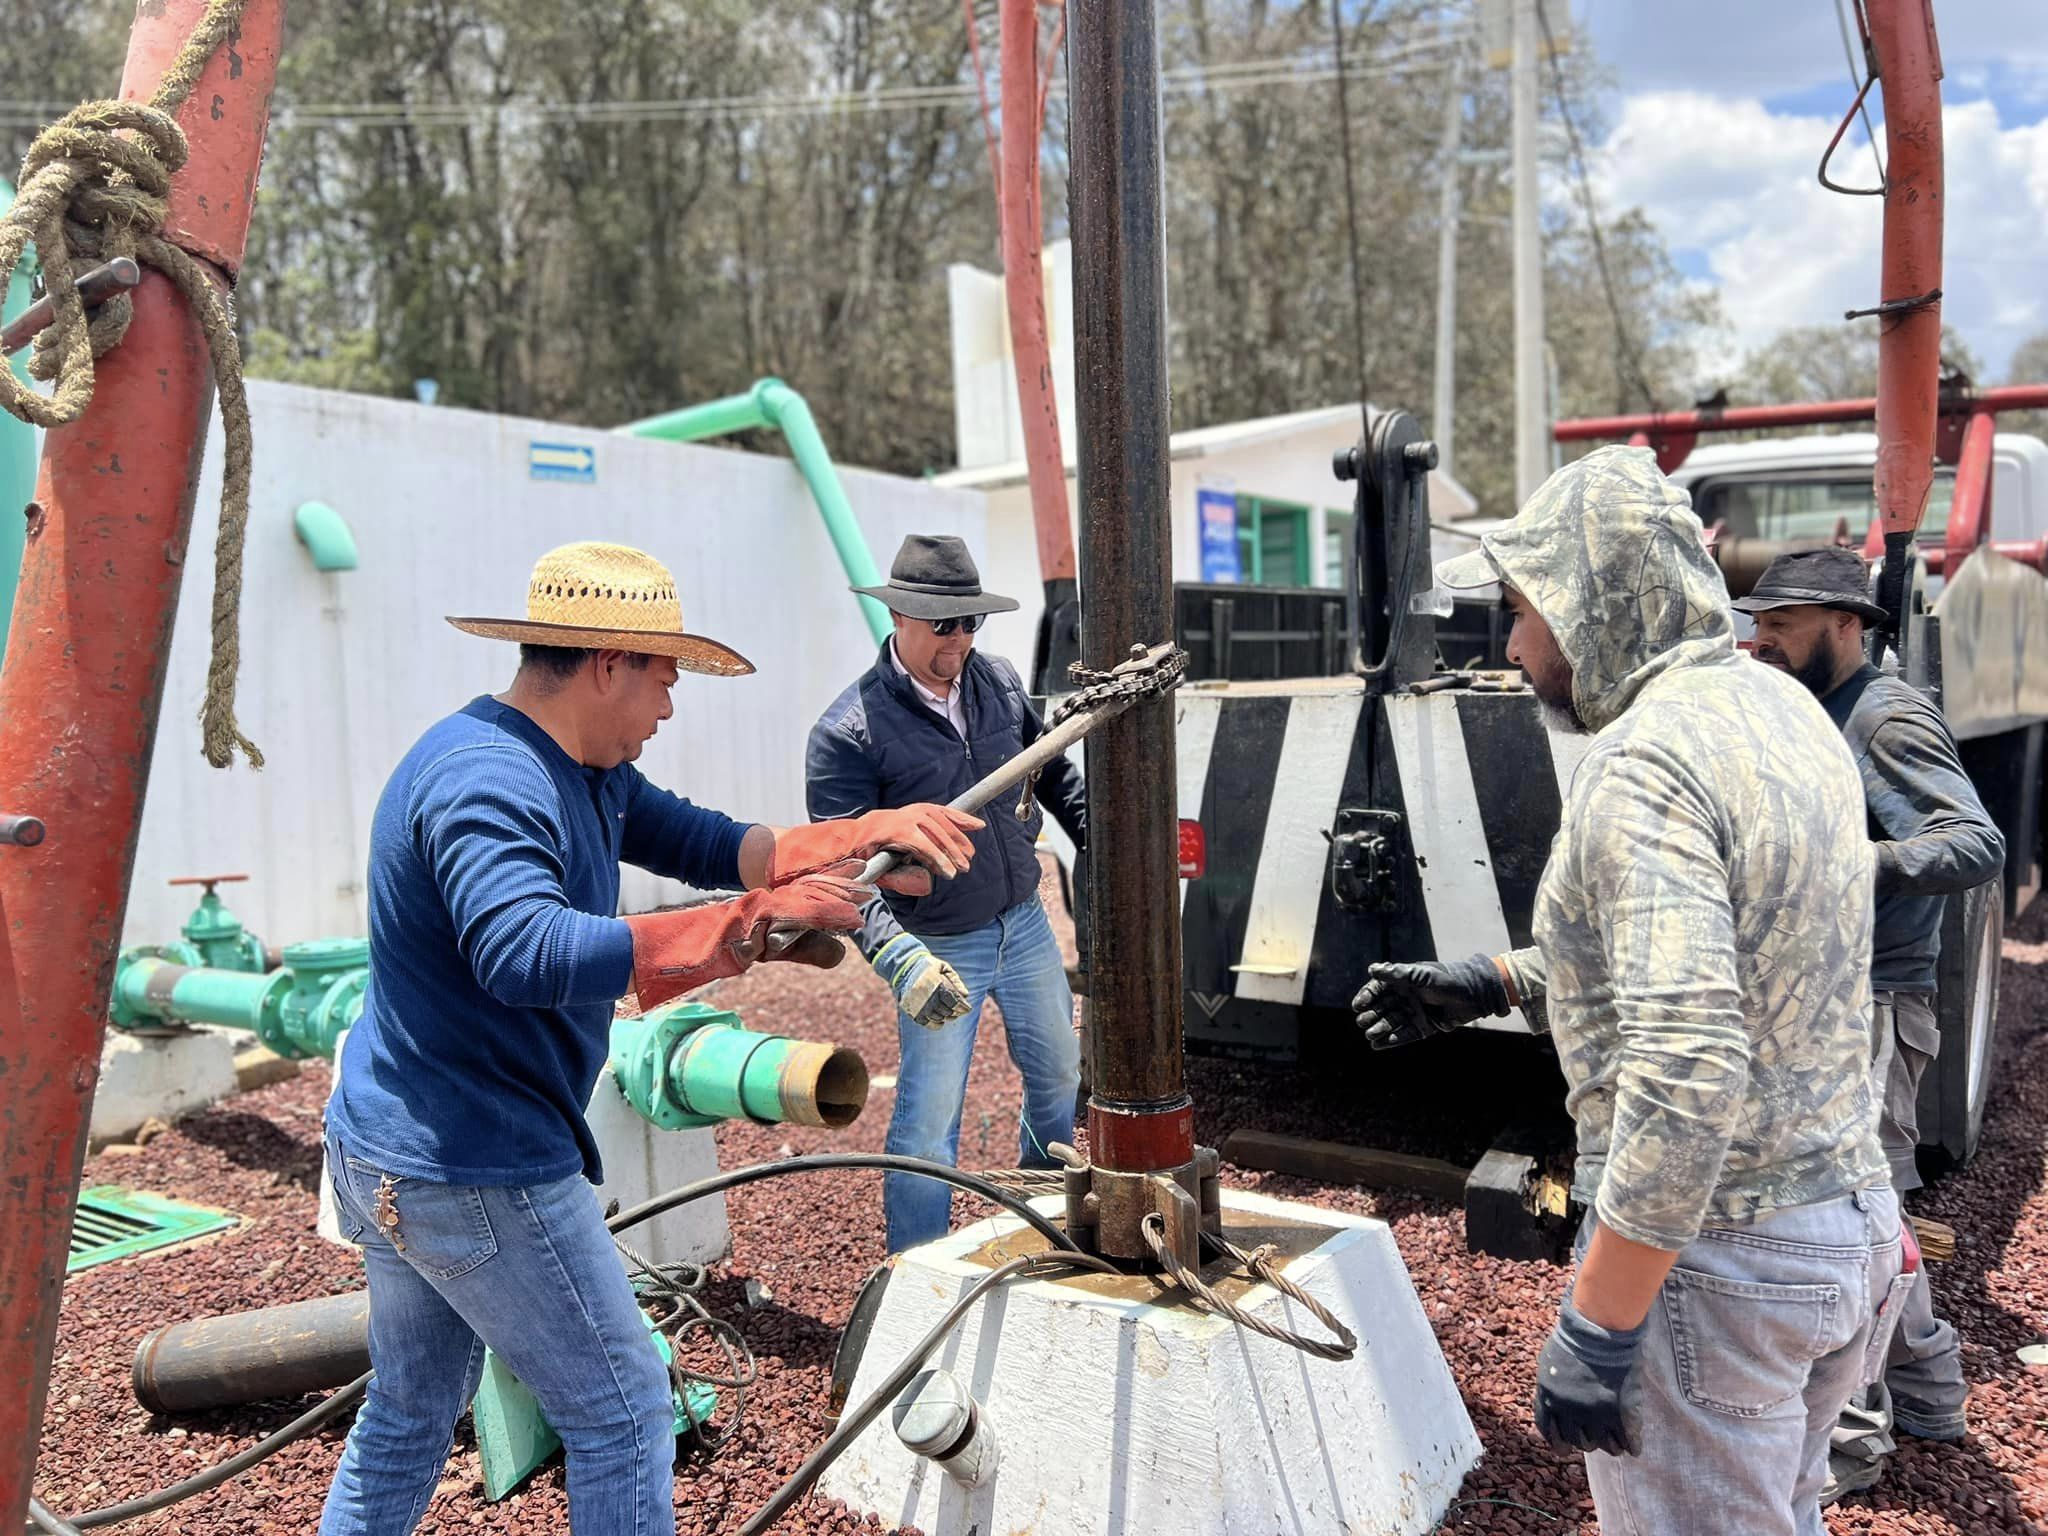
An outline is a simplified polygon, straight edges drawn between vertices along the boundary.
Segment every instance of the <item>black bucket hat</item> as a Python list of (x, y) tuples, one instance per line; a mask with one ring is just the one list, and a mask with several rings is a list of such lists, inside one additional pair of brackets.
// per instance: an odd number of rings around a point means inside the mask
[(978, 570), (963, 540), (955, 536), (911, 535), (904, 540), (893, 561), (889, 580), (885, 585), (851, 588), (857, 593), (874, 598), (896, 613), (926, 621), (1014, 611), (1020, 607), (1018, 600), (982, 591)]
[(1867, 562), (1859, 552), (1838, 546), (1787, 553), (1773, 559), (1748, 596), (1731, 603), (1736, 610), (1751, 614), (1790, 606), (1811, 605), (1851, 612), (1871, 623), (1885, 621), (1887, 611), (1871, 600)]

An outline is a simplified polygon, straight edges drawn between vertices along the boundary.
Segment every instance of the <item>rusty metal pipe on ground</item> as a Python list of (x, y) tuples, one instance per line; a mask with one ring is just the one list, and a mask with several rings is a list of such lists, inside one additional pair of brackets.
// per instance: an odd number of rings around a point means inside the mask
[(157, 1328), (140, 1341), (132, 1369), (132, 1387), (138, 1403), (150, 1412), (169, 1415), (244, 1404), (261, 1400), (296, 1398), (342, 1386), (370, 1370), (368, 1291), (355, 1291), (251, 1311), (186, 1321)]

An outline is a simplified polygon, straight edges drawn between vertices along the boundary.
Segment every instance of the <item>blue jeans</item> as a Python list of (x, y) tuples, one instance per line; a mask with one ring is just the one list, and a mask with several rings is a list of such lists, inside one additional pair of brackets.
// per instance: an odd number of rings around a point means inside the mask
[(435, 1492), (452, 1444), (454, 1426), (476, 1392), (487, 1344), (533, 1393), (566, 1448), (571, 1528), (581, 1536), (674, 1536), (674, 1444), (671, 1387), (589, 1182), (580, 1176), (532, 1187), (468, 1187), (387, 1175), (329, 1134), (326, 1149), (343, 1232), (363, 1248), (369, 1284), (372, 1382), (346, 1443), (319, 1528), (322, 1536), (401, 1536), (414, 1528)]
[(1637, 1365), (1643, 1388), (1642, 1454), (1630, 1457), (1588, 1453), (1588, 1480), (1604, 1536), (1824, 1536), (1818, 1496), (1825, 1479), (1830, 1436), (1850, 1396), (1878, 1375), (1909, 1277), (1900, 1276), (1902, 1237), (1897, 1199), (1887, 1186), (1772, 1213), (1745, 1227), (1706, 1227), (1681, 1253), (1650, 1309)]
[[(1046, 1148), (1053, 1142), (1072, 1142), (1075, 1100), (1079, 1082), (1079, 1051), (1072, 1000), (1058, 943), (1040, 901), (1035, 897), (1012, 907), (984, 927), (962, 935), (919, 936), (934, 954), (957, 970), (969, 994), (969, 1010), (961, 1017), (934, 1030), (899, 1014), (900, 1077), (885, 1150), (956, 1165), (966, 1082), (985, 999), (992, 995), (1003, 1012), (1010, 1054), (1024, 1080), (1024, 1107), (1020, 1128), (1020, 1166), (1055, 1166)], [(884, 1202), (890, 1253), (942, 1237), (950, 1226), (951, 1188), (914, 1174), (892, 1173), (885, 1175)]]

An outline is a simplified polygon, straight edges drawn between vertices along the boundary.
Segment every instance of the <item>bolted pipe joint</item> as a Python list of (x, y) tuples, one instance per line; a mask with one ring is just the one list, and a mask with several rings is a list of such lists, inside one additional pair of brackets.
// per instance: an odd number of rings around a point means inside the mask
[(851, 1124), (865, 1107), (869, 1072), (857, 1052), (830, 1044), (788, 1039), (745, 1029), (735, 1013), (684, 1001), (612, 1023), (611, 1068), (628, 1103), (647, 1120), (664, 1129), (700, 1128), (736, 1118), (835, 1129)]
[(995, 1476), (1000, 1464), (1000, 1444), (979, 1405), (952, 1373), (943, 1369), (928, 1369), (915, 1376), (891, 1410), (894, 1429), (903, 1445), (915, 1455), (933, 1462), (961, 1487), (971, 1490), (984, 1486)]

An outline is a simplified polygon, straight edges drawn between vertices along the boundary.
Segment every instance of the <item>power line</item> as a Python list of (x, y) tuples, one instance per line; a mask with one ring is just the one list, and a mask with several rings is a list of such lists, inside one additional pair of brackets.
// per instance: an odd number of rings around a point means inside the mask
[(1658, 402), (1644, 375), (1640, 352), (1630, 335), (1622, 313), (1596, 211), (1582, 144), (1568, 102), (1563, 71), (1542, 0), (1536, 0), (1535, 9), (1552, 70), (1554, 92), (1562, 121), (1568, 136), (1576, 181), (1616, 337), (1616, 359), (1650, 408), (1658, 409)]
[[(937, 85), (883, 87), (861, 91), (762, 93), (726, 96), (568, 102), (273, 102), (272, 117), (281, 127), (484, 126), (494, 122), (524, 124), (650, 124), (713, 117), (775, 118), (844, 115), (976, 105), (977, 95), (972, 81)], [(1381, 78), (1440, 63), (1443, 50), (1463, 44), (1470, 29), (1448, 29), (1376, 54), (1358, 50), (1338, 58), (1332, 50), (1312, 50), (1211, 65), (1180, 66), (1163, 72), (1161, 95), (1168, 98), (1276, 87), (1310, 87), (1335, 82), (1340, 74)], [(39, 127), (75, 105), (64, 101), (0, 100), (0, 127)], [(1066, 82), (1053, 81), (1050, 92), (1065, 96)]]

